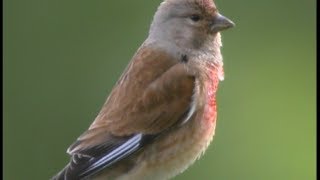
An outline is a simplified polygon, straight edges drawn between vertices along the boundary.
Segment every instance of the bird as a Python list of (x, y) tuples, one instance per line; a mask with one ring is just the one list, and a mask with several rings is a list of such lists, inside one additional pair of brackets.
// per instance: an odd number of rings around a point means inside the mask
[(221, 31), (231, 28), (235, 25), (231, 20), (220, 14), (213, 0), (163, 0), (157, 9), (150, 27), (148, 35), (129, 62), (123, 73), (115, 84), (97, 116), (87, 130), (68, 148), (67, 152), (70, 156), (70, 162), (51, 179), (54, 180), (79, 180), (94, 179), (129, 180), (170, 179), (184, 171), (205, 153), (215, 134), (217, 111), (216, 94), (219, 82), (224, 79), (223, 63), (221, 51), (222, 44), (221, 39)]

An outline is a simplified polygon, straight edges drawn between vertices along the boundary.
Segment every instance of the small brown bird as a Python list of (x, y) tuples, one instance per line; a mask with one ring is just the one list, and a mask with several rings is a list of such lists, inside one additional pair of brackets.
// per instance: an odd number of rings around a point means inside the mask
[(220, 14), (212, 0), (164, 0), (158, 8), (151, 25), (148, 37), (138, 50), (116, 84), (100, 112), (90, 127), (71, 145), (67, 151), (71, 156), (70, 163), (52, 179), (66, 180), (87, 179), (115, 179), (119, 180), (168, 179), (184, 171), (205, 151), (212, 139), (215, 131), (217, 113), (216, 108), (216, 96), (219, 80), (223, 80), (223, 64), (220, 49), (221, 45), (220, 31), (233, 27), (234, 23)]

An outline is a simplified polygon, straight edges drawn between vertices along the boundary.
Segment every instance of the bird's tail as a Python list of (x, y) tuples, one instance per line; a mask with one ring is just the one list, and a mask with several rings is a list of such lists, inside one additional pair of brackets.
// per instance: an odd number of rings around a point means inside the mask
[(79, 178), (79, 174), (74, 171), (72, 171), (72, 169), (70, 165), (70, 163), (68, 163), (62, 170), (53, 177), (52, 176), (51, 180), (77, 180), (81, 179)]
[(68, 175), (67, 177), (69, 166), (69, 164), (67, 164), (62, 170), (53, 177), (52, 176), (51, 180), (69, 180)]

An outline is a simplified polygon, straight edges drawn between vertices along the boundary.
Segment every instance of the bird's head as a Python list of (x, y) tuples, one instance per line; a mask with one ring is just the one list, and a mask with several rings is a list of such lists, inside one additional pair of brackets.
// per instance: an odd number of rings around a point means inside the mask
[(230, 20), (219, 13), (216, 6), (212, 0), (166, 0), (161, 3), (155, 15), (150, 29), (149, 36), (151, 38), (160, 41), (164, 41), (168, 42), (173, 43), (178, 47), (186, 48), (191, 49), (200, 49), (207, 44), (208, 41), (213, 41), (214, 39), (220, 31), (233, 27), (234, 23)]

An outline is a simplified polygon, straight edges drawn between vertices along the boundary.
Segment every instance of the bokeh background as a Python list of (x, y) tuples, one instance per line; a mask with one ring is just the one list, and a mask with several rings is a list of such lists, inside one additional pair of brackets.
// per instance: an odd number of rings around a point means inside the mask
[[(63, 167), (69, 159), (65, 152), (67, 147), (86, 129), (98, 113), (108, 94), (136, 50), (146, 37), (151, 20), (160, 0), (109, 1), (95, 0), (86, 1), (80, 0), (4, 0), (4, 63), (4, 180), (39, 180), (48, 179)], [(221, 13), (233, 20), (236, 24), (235, 28), (223, 32), (223, 49), (225, 68), (225, 81), (221, 82), (218, 94), (218, 121), (216, 135), (206, 154), (184, 173), (175, 178), (175, 180), (191, 180), (195, 179), (208, 180), (310, 180), (316, 178), (316, 18), (316, 0), (277, 0), (259, 1), (253, 0), (231, 1), (215, 0)]]

